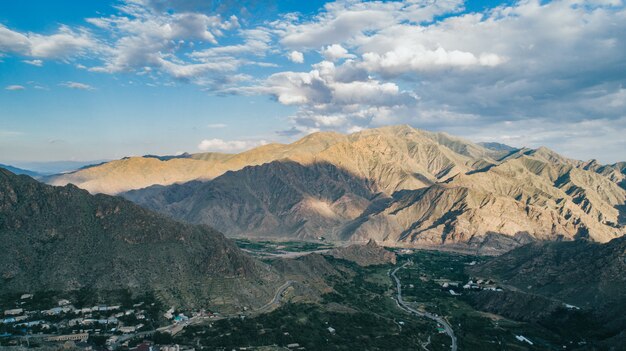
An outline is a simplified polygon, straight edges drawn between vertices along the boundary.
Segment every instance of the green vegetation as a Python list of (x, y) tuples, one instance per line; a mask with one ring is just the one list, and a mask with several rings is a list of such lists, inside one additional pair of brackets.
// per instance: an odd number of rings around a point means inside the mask
[(392, 297), (391, 282), (387, 274), (391, 266), (379, 266), (365, 269), (346, 261), (326, 258), (335, 265), (342, 265), (357, 273), (352, 279), (329, 278), (335, 292), (323, 295), (320, 304), (289, 303), (270, 313), (251, 318), (219, 320), (207, 325), (188, 327), (183, 334), (176, 337), (174, 342), (192, 345), (199, 345), (209, 349), (229, 349), (240, 347), (277, 345), (284, 346), (295, 343), (310, 350), (326, 349), (331, 350), (402, 350), (419, 348), (421, 344), (431, 343), (429, 350), (449, 350), (449, 339), (445, 336), (437, 333), (435, 324), (425, 320), (415, 319), (398, 310)]
[[(205, 349), (221, 349), (228, 350), (241, 347), (284, 346), (295, 343), (310, 350), (326, 349), (331, 350), (405, 350), (410, 349), (449, 350), (450, 342), (448, 335), (438, 332), (438, 324), (428, 319), (409, 315), (398, 308), (394, 299), (395, 288), (388, 274), (392, 265), (383, 265), (364, 268), (348, 261), (326, 257), (331, 264), (351, 273), (340, 276), (326, 277), (327, 281), (334, 290), (324, 295), (319, 303), (289, 303), (270, 313), (254, 317), (234, 318), (214, 321), (210, 324), (187, 327), (184, 332), (176, 336), (173, 341), (180, 344), (195, 345)], [(397, 272), (402, 282), (404, 299), (415, 307), (445, 317), (452, 326), (458, 339), (460, 350), (555, 350), (567, 345), (569, 349), (580, 345), (571, 332), (562, 332), (538, 323), (516, 321), (476, 310), (466, 297), (472, 293), (461, 287), (471, 278), (465, 273), (465, 268), (473, 261), (480, 263), (488, 258), (449, 253), (428, 251), (418, 251), (413, 254), (399, 257), (401, 262), (411, 260), (413, 264)], [(515, 338), (521, 335), (532, 341), (532, 345)], [(449, 289), (457, 291), (462, 295), (451, 295)], [(445, 289), (441, 286), (446, 283), (450, 284)]]

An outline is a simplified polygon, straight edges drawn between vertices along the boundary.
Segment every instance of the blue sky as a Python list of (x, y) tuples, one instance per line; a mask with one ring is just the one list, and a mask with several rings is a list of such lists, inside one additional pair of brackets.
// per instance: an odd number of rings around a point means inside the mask
[(622, 0), (516, 1), (407, 0), (403, 1), (209, 1), (191, 0), (49, 1), (0, 2), (0, 162), (18, 164), (33, 161), (112, 159), (132, 155), (211, 151), (235, 152), (271, 141), (290, 142), (310, 132), (325, 130), (348, 132), (391, 124), (402, 124), (459, 135), (475, 141), (499, 141), (515, 146), (548, 146), (569, 157), (614, 162), (626, 159), (626, 14)]

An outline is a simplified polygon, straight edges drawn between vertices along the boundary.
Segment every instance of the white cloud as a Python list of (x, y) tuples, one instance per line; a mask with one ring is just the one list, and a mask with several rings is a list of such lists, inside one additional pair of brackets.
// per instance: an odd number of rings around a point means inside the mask
[[(274, 23), (282, 46), (290, 50), (306, 51), (321, 47), (325, 61), (316, 64), (311, 72), (277, 72), (255, 87), (246, 87), (243, 91), (269, 94), (282, 104), (299, 106), (299, 110), (291, 119), (293, 126), (290, 130), (333, 129), (347, 130), (390, 123), (407, 123), (426, 128), (468, 130), (475, 126), (488, 131), (503, 120), (518, 121), (532, 120), (542, 126), (563, 124), (576, 126), (583, 121), (616, 120), (626, 116), (626, 72), (623, 68), (626, 61), (626, 11), (623, 2), (573, 1), (558, 0), (546, 2), (530, 0), (489, 9), (481, 13), (463, 13), (461, 1), (338, 2), (327, 4), (319, 14), (309, 19), (293, 16)], [(342, 59), (346, 60), (324, 75), (322, 67)], [(444, 19), (432, 21), (436, 16), (445, 15)], [(589, 122), (587, 126), (599, 126)]]
[[(136, 2), (128, 2), (124, 5), (119, 7), (123, 15), (86, 19), (91, 24), (115, 34), (116, 40), (110, 44), (105, 57), (105, 64), (91, 68), (92, 71), (113, 73), (126, 71), (145, 70), (145, 68), (155, 68), (169, 74), (178, 79), (191, 79), (215, 72), (234, 71), (242, 62), (231, 57), (224, 57), (198, 62), (190, 62), (178, 55), (179, 51), (194, 47), (196, 43), (217, 44), (217, 38), (223, 35), (223, 31), (231, 30), (239, 27), (237, 16), (232, 16), (226, 20), (222, 20), (219, 16), (208, 16), (204, 14), (187, 12), (179, 13), (155, 12)], [(212, 55), (205, 52), (191, 52), (189, 56), (198, 59)]]
[(473, 53), (456, 50), (448, 51), (441, 47), (434, 50), (429, 50), (423, 47), (410, 47), (404, 46), (388, 52), (382, 55), (371, 52), (363, 54), (363, 65), (368, 71), (394, 75), (414, 71), (428, 70), (440, 67), (453, 67), (490, 66), (496, 66), (504, 62), (505, 59), (493, 53), (484, 53), (477, 57)]
[(27, 89), (24, 86), (20, 85), (10, 85), (6, 87), (5, 86), (5, 90), (14, 91), (23, 90)]
[(231, 140), (229, 141), (221, 139), (206, 139), (199, 142), (198, 149), (202, 151), (229, 152), (233, 152), (240, 151), (267, 144), (267, 142), (263, 140)]
[(36, 60), (23, 60), (22, 62), (26, 63), (27, 64), (39, 67), (42, 67), (43, 65), (43, 61), (38, 59), (34, 59)]
[(208, 123), (207, 128), (214, 129), (226, 128), (227, 126), (227, 124), (221, 123), (216, 123), (214, 124), (209, 124)]
[(239, 31), (245, 43), (232, 45), (216, 46), (206, 49), (194, 51), (189, 56), (195, 59), (204, 60), (210, 60), (216, 57), (222, 57), (235, 55), (240, 56), (246, 54), (250, 54), (256, 56), (263, 56), (271, 49), (270, 45), (271, 41), (271, 35), (269, 31), (263, 28), (257, 28), (253, 29), (248, 29)]
[(413, 24), (430, 21), (436, 16), (460, 9), (464, 1), (459, 0), (446, 0), (440, 1), (418, 0), (416, 1), (379, 2), (341, 1), (327, 3), (324, 7), (324, 11), (309, 21), (302, 21), (298, 18), (293, 18), (277, 23), (277, 28), (282, 35), (281, 44), (291, 48), (304, 48), (313, 49), (332, 44), (352, 41), (371, 32), (375, 32), (398, 23), (408, 22)]
[(57, 33), (50, 35), (43, 35), (35, 33), (27, 33), (25, 34), (14, 31), (0, 24), (0, 52), (14, 53), (16, 54), (39, 58), (43, 58), (66, 59), (82, 55), (90, 51), (98, 50), (98, 45), (89, 32), (83, 29), (75, 30), (63, 25), (59, 28)]
[(302, 52), (296, 51), (291, 51), (287, 56), (289, 60), (295, 63), (303, 63), (304, 61), (304, 56)]
[(355, 58), (356, 56), (348, 53), (346, 49), (339, 44), (333, 44), (321, 49), (321, 53), (324, 58), (329, 61), (336, 61), (342, 59), (351, 58)]
[(87, 84), (82, 83), (78, 82), (68, 81), (69, 82), (60, 83), (59, 85), (67, 88), (81, 90), (95, 90), (95, 88)]

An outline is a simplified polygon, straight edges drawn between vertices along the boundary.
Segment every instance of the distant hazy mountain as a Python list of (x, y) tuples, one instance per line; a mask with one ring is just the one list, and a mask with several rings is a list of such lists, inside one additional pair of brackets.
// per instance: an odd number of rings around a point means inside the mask
[(221, 306), (225, 308), (235, 305), (262, 305), (272, 296), (277, 274), (267, 266), (246, 255), (221, 234), (207, 227), (183, 224), (151, 212), (120, 198), (103, 195), (94, 196), (74, 186), (54, 187), (42, 184), (26, 176), (18, 176), (0, 168), (0, 285), (0, 294), (49, 290), (63, 291), (87, 288), (107, 290), (125, 288), (138, 292), (153, 290), (166, 302), (182, 306)]
[(41, 175), (49, 175), (62, 173), (75, 171), (87, 166), (93, 165), (97, 165), (108, 161), (106, 160), (94, 160), (90, 161), (40, 161), (16, 162), (16, 166), (34, 171)]
[[(430, 246), (446, 245), (451, 248), (497, 254), (533, 240), (568, 240), (582, 238), (605, 242), (626, 233), (624, 226), (626, 191), (623, 187), (624, 171), (619, 165), (601, 166), (565, 158), (548, 149), (523, 149), (507, 152), (492, 151), (467, 141), (439, 133), (432, 133), (401, 126), (369, 130), (347, 136), (335, 134), (313, 134), (289, 146), (273, 146), (272, 150), (289, 150), (285, 159), (228, 173), (208, 181), (154, 187), (128, 192), (124, 196), (140, 204), (189, 222), (210, 224), (229, 235), (313, 238), (319, 236), (345, 240), (364, 241), (372, 239), (391, 245)], [(240, 159), (259, 161), (262, 149), (234, 156)], [(310, 144), (318, 147), (306, 148)]]
[(0, 164), (0, 168), (3, 168), (15, 174), (22, 175), (27, 175), (34, 178), (41, 176), (41, 174), (37, 172), (19, 168), (8, 165)]

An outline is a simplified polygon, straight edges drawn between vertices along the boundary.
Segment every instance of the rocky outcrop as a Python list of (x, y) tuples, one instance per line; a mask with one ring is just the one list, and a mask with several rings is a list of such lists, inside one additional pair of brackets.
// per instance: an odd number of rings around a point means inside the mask
[(378, 245), (374, 240), (370, 240), (364, 245), (360, 244), (350, 245), (351, 246), (337, 248), (330, 251), (326, 254), (335, 258), (354, 262), (360, 266), (367, 266), (387, 264), (396, 264), (396, 254)]

